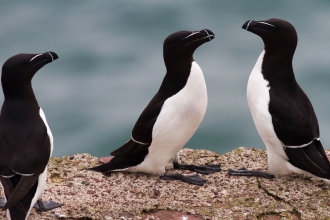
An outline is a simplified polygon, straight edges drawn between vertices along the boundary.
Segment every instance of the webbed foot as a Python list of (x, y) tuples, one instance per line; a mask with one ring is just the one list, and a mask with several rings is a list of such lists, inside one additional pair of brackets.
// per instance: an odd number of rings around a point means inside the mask
[(160, 179), (167, 180), (180, 180), (184, 182), (186, 182), (190, 184), (202, 186), (208, 181), (206, 180), (201, 178), (198, 174), (192, 175), (185, 175), (187, 176), (180, 174), (165, 174), (162, 176), (160, 176)]
[(41, 212), (46, 211), (60, 207), (64, 205), (65, 204), (53, 202), (51, 199), (43, 202), (42, 200), (37, 200), (37, 203), (33, 206), (37, 211)]
[(243, 167), (244, 168), (234, 169), (228, 169), (228, 173), (229, 175), (238, 176), (252, 176), (261, 177), (269, 179), (271, 179), (275, 178), (275, 176), (267, 173), (265, 172), (260, 171), (256, 170), (248, 170), (247, 168)]
[(5, 206), (6, 202), (7, 201), (3, 198), (0, 198), (0, 208), (3, 208)]
[(220, 172), (221, 170), (220, 165), (214, 164), (210, 165), (206, 165), (202, 166), (194, 165), (180, 164), (176, 162), (173, 162), (174, 169), (187, 170), (193, 171), (197, 173), (206, 174), (211, 174), (216, 172)]

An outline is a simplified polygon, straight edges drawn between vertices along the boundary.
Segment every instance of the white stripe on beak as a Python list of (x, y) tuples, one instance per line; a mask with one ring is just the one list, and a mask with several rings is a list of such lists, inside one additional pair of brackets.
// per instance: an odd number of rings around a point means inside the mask
[(260, 23), (264, 24), (275, 27), (274, 25), (264, 22), (257, 22)]
[(198, 33), (200, 32), (195, 32), (191, 34), (182, 39), (183, 40), (189, 37)]
[(37, 57), (43, 54), (39, 54), (35, 56), (28, 62), (30, 62), (36, 58)]
[(47, 53), (51, 56), (52, 59), (52, 63), (54, 61), (53, 56), (52, 57), (51, 53)]

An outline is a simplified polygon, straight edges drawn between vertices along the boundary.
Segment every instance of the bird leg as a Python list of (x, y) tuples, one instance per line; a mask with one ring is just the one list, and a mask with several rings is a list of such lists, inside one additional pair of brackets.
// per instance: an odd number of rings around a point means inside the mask
[(229, 175), (238, 176), (252, 176), (261, 177), (269, 179), (271, 179), (275, 178), (275, 176), (267, 173), (265, 172), (260, 171), (256, 170), (248, 170), (247, 168), (243, 167), (244, 168), (234, 169), (228, 169), (228, 173)]
[(40, 198), (38, 201), (37, 199), (37, 203), (33, 206), (37, 211), (41, 212), (46, 211), (57, 208), (63, 206), (63, 204), (61, 203), (57, 203), (52, 201), (51, 199), (43, 202)]

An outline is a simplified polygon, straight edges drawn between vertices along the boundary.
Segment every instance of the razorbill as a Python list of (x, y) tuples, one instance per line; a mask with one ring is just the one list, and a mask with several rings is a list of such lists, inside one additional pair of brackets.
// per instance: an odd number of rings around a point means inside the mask
[(172, 162), (175, 169), (182, 169), (191, 170), (199, 173), (208, 174), (220, 171), (220, 165), (199, 166), (191, 165), (179, 164), (179, 151), (189, 140), (193, 135), (199, 126), (204, 116), (207, 105), (207, 93), (206, 86), (202, 70), (193, 58), (193, 54), (196, 49), (203, 44), (210, 41), (214, 38), (214, 34), (209, 30), (205, 29), (200, 31), (179, 31), (168, 36), (165, 40), (163, 46), (163, 55), (165, 64), (167, 71), (159, 90), (151, 100), (138, 119), (132, 131), (131, 138), (122, 146), (111, 153), (114, 158), (107, 163), (90, 169), (91, 170), (102, 172), (122, 171), (135, 172), (142, 172), (161, 175), (161, 179), (178, 179), (192, 184), (203, 185), (206, 181), (197, 175), (189, 176), (185, 176), (178, 174), (169, 175), (165, 173), (165, 167), (167, 163)]
[[(283, 174), (296, 173), (319, 177), (329, 181), (330, 177), (330, 163), (321, 144), (319, 130), (318, 122), (310, 100), (298, 84), (295, 78), (292, 65), (292, 61), (297, 43), (297, 34), (295, 29), (289, 22), (278, 19), (270, 19), (263, 21), (256, 21), (250, 20), (244, 23), (243, 28), (261, 37), (264, 42), (264, 48), (255, 65), (249, 78), (247, 89), (247, 98), (252, 117), (261, 138), (266, 146), (268, 159), (268, 171), (272, 174)], [(230, 170), (229, 173), (233, 175), (261, 175), (267, 178), (274, 177), (258, 171), (251, 171), (243, 168), (239, 170)]]
[(45, 114), (38, 104), (32, 88), (31, 81), (36, 72), (45, 65), (57, 59), (57, 54), (53, 52), (47, 52), (38, 54), (18, 54), (8, 59), (3, 65), (2, 70), (1, 80), (4, 96), (4, 102), (2, 106), (0, 117), (0, 180), (5, 196), (0, 203), (7, 214), (8, 219), (17, 220), (23, 220), (27, 218), (32, 207), (37, 203), (36, 208), (41, 211), (48, 210), (63, 205), (50, 201), (43, 203), (41, 197), (46, 186), (47, 170), (47, 165), (53, 149), (53, 137), (46, 120)]

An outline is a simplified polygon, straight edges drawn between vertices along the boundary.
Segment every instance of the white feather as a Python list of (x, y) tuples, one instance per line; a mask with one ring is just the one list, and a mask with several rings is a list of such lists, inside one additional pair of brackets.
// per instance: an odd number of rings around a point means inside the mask
[(53, 149), (53, 142), (54, 142), (52, 133), (46, 119), (46, 117), (41, 107), (39, 112), (40, 116), (42, 119), (47, 129), (47, 133), (49, 137), (50, 141), (51, 149), (49, 157), (51, 156)]
[(165, 173), (165, 167), (167, 163), (173, 160), (178, 152), (189, 140), (193, 135), (199, 126), (205, 114), (207, 103), (207, 91), (203, 73), (198, 64), (194, 61), (192, 64), (190, 75), (184, 88), (174, 95), (165, 101), (157, 120), (153, 128), (152, 137), (152, 143), (149, 149), (149, 151), (144, 161), (140, 164), (134, 167), (129, 168), (128, 171), (133, 172), (143, 172), (157, 174), (161, 175)]

